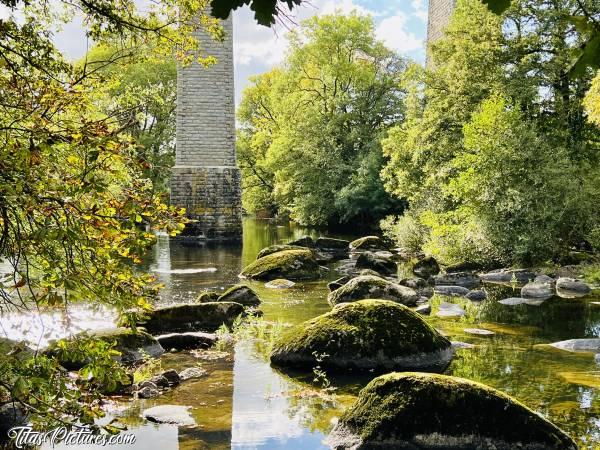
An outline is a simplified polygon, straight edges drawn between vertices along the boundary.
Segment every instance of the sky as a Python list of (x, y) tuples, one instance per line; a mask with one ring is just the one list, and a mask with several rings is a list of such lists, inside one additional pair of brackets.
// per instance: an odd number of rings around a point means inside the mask
[[(354, 10), (362, 14), (371, 15), (376, 25), (376, 33), (378, 38), (385, 42), (388, 47), (419, 62), (424, 62), (427, 19), (427, 0), (309, 0), (308, 5), (296, 9), (292, 16), (296, 24), (311, 16), (329, 14), (338, 11), (348, 13)], [(259, 25), (254, 21), (252, 11), (245, 7), (234, 12), (234, 48), (236, 103), (239, 103), (243, 89), (249, 82), (247, 78), (267, 71), (282, 61), (287, 45), (287, 28), (280, 25), (270, 29)], [(55, 41), (58, 48), (70, 59), (77, 59), (84, 55), (89, 44), (86, 39), (80, 20), (76, 20), (64, 26), (62, 31), (55, 35)]]

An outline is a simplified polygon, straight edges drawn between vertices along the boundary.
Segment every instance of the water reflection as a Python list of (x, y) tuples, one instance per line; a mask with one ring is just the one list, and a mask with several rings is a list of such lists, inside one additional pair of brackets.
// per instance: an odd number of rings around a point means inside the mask
[[(332, 420), (349, 404), (368, 379), (330, 377), (332, 382), (338, 389), (333, 397), (312, 384), (312, 374), (284, 374), (270, 367), (262, 352), (250, 343), (238, 343), (227, 357), (214, 360), (199, 359), (189, 354), (169, 354), (163, 358), (163, 367), (183, 368), (199, 365), (210, 373), (207, 377), (187, 382), (157, 399), (119, 403), (110, 416), (119, 416), (139, 438), (136, 445), (126, 447), (131, 450), (196, 449), (278, 449), (312, 449), (327, 448), (321, 443), (331, 427)], [(567, 339), (600, 337), (600, 306), (593, 304), (600, 299), (591, 296), (569, 299), (554, 297), (537, 304), (503, 305), (498, 300), (520, 296), (520, 288), (485, 284), (489, 299), (482, 302), (472, 302), (465, 299), (447, 298), (442, 300), (458, 304), (467, 312), (463, 318), (429, 318), (432, 324), (453, 340), (473, 344), (472, 348), (459, 349), (446, 373), (483, 382), (511, 394), (550, 419), (573, 436), (583, 449), (600, 449), (600, 367), (593, 356), (546, 350), (537, 345)], [(188, 246), (163, 236), (140, 269), (153, 272), (165, 286), (159, 304), (190, 302), (203, 290), (222, 290), (239, 281), (237, 276), (243, 266), (254, 260), (259, 249), (308, 234), (317, 237), (319, 233), (292, 225), (286, 226), (247, 219), (244, 224), (244, 241), (242, 246)], [(333, 269), (326, 279), (318, 282), (299, 283), (289, 290), (266, 289), (261, 282), (248, 282), (261, 296), (265, 320), (294, 324), (328, 311), (326, 283), (338, 276)], [(185, 428), (147, 423), (141, 417), (142, 410), (158, 404), (176, 404), (189, 406), (198, 426)], [(89, 313), (83, 310), (77, 321), (80, 327), (106, 326), (106, 312)], [(496, 332), (493, 336), (474, 335), (463, 331), (469, 328), (482, 328)]]

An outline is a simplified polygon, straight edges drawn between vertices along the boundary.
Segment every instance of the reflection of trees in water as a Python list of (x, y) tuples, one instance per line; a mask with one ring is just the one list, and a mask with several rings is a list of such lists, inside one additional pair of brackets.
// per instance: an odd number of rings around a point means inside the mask
[(533, 349), (528, 344), (512, 343), (497, 338), (489, 340), (487, 344), (479, 346), (474, 349), (458, 351), (446, 374), (478, 381), (498, 389), (518, 399), (531, 408), (547, 417), (566, 431), (581, 444), (587, 435), (597, 434), (597, 426), (594, 422), (600, 415), (600, 393), (592, 389), (567, 383), (559, 374), (566, 371), (590, 371), (596, 368), (592, 358)]
[(600, 308), (589, 304), (589, 299), (566, 299), (555, 297), (547, 300), (540, 305), (536, 306), (526, 304), (511, 306), (501, 304), (496, 301), (510, 297), (520, 297), (519, 292), (503, 286), (486, 286), (490, 299), (482, 303), (479, 312), (479, 320), (483, 322), (493, 322), (534, 326), (539, 328), (545, 339), (552, 340), (559, 340), (600, 336)]

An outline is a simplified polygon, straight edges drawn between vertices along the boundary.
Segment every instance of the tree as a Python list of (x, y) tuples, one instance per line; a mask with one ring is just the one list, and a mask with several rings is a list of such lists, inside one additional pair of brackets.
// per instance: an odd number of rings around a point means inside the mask
[(176, 93), (177, 89), (176, 64), (174, 59), (160, 57), (154, 49), (147, 46), (127, 49), (131, 54), (142, 52), (147, 55), (143, 60), (120, 63), (116, 56), (125, 50), (114, 45), (102, 44), (93, 48), (79, 64), (84, 65), (93, 65), (100, 61), (116, 60), (116, 62), (105, 67), (95, 73), (96, 87), (92, 93), (107, 116), (117, 117), (120, 126), (125, 127), (135, 140), (136, 155), (143, 169), (143, 176), (152, 182), (153, 191), (160, 193), (167, 193), (171, 169), (174, 164), (175, 152)]
[[(371, 19), (354, 14), (347, 16), (333, 15), (310, 19), (298, 30), (290, 33), (290, 51), (283, 66), (253, 79), (254, 84), (245, 91), (238, 113), (242, 129), (240, 152), (245, 186), (253, 188), (244, 192), (245, 202), (251, 211), (273, 204), (299, 222), (314, 225), (346, 223), (358, 220), (368, 222), (397, 206), (384, 191), (378, 174), (383, 162), (379, 140), (390, 126), (402, 120), (403, 108), (403, 93), (397, 86), (399, 77), (405, 66), (404, 62), (374, 37), (374, 27)], [(251, 205), (250, 198), (264, 200)]]
[[(8, 263), (13, 271), (0, 280), (0, 309), (4, 312), (19, 310), (34, 311), (46, 307), (60, 308), (68, 314), (71, 304), (81, 301), (112, 307), (120, 314), (124, 323), (132, 324), (137, 314), (149, 309), (159, 287), (151, 276), (139, 272), (133, 265), (155, 240), (153, 233), (144, 231), (144, 224), (174, 234), (184, 226), (182, 212), (166, 206), (153, 190), (138, 152), (142, 136), (123, 117), (128, 106), (114, 104), (107, 110), (95, 94), (101, 89), (100, 75), (116, 62), (138, 63), (149, 55), (134, 50), (143, 46), (154, 49), (154, 55), (173, 55), (174, 45), (183, 64), (195, 58), (206, 64), (213, 62), (213, 58), (205, 58), (190, 32), (199, 25), (218, 38), (223, 34), (217, 22), (205, 13), (206, 1), (181, 2), (166, 0), (143, 14), (129, 1), (23, 2), (0, 0), (16, 14), (0, 20), (0, 259)], [(54, 356), (26, 352), (20, 344), (2, 352), (0, 359), (0, 399), (10, 398), (25, 407), (36, 424), (92, 423), (102, 412), (97, 401), (99, 389), (112, 387), (125, 378), (124, 370), (111, 359), (114, 353), (108, 344), (83, 339), (65, 351), (73, 358), (86, 363), (75, 386)], [(84, 16), (88, 34), (95, 42), (128, 43), (102, 58), (93, 58), (85, 64), (71, 66), (52, 45), (50, 32), (77, 12)]]
[[(570, 17), (581, 13), (580, 2), (567, 0), (558, 2), (518, 1), (502, 16), (492, 14), (476, 0), (461, 0), (458, 4), (444, 38), (431, 46), (433, 69), (428, 71), (415, 70), (406, 81), (411, 97), (406, 123), (394, 128), (384, 142), (384, 151), (391, 159), (384, 171), (387, 188), (396, 195), (410, 200), (409, 217), (420, 225), (412, 229), (426, 229), (424, 248), (449, 263), (463, 261), (532, 263), (557, 254), (587, 238), (596, 219), (598, 155), (599, 131), (586, 121), (582, 101), (593, 77), (589, 70), (578, 76), (569, 76), (571, 61), (568, 55), (586, 39), (570, 22)], [(589, 2), (583, 4), (594, 14), (598, 14), (598, 7)]]

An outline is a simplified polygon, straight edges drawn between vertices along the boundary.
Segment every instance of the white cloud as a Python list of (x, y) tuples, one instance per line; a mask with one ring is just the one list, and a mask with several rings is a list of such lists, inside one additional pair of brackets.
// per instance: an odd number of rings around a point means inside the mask
[(425, 6), (425, 1), (423, 0), (412, 0), (411, 5), (413, 9), (413, 15), (418, 18), (425, 22), (427, 22), (428, 18), (428, 12), (426, 7)]
[(424, 47), (424, 40), (419, 38), (413, 33), (406, 30), (407, 19), (404, 14), (398, 14), (382, 20), (376, 30), (377, 37), (383, 41), (389, 48), (397, 51), (403, 53), (421, 49)]

